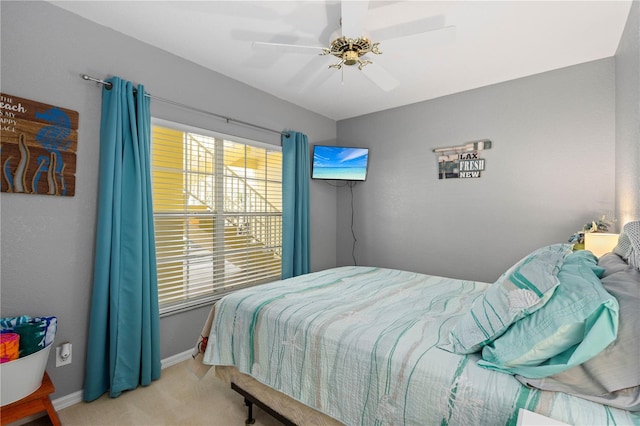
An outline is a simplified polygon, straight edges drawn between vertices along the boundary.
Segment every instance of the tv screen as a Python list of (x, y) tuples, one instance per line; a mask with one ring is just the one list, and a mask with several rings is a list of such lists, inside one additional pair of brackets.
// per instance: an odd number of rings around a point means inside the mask
[(313, 148), (312, 179), (338, 180), (359, 181), (366, 180), (368, 166), (369, 148), (361, 148), (333, 146), (315, 145)]

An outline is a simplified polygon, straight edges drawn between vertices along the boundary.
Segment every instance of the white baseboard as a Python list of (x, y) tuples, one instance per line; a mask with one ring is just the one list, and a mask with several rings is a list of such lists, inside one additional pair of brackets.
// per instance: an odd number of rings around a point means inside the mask
[(76, 404), (83, 401), (82, 400), (83, 391), (81, 390), (59, 398), (51, 401), (56, 411), (59, 411), (63, 409)]
[(163, 369), (167, 368), (184, 361), (190, 359), (194, 350), (193, 348), (183, 352), (169, 357), (161, 360), (161, 368)]
[[(81, 390), (59, 398), (52, 401), (54, 408), (58, 411), (76, 404), (82, 402), (83, 391)], [(194, 349), (191, 349), (161, 360), (161, 368), (165, 369), (184, 361), (190, 359)]]

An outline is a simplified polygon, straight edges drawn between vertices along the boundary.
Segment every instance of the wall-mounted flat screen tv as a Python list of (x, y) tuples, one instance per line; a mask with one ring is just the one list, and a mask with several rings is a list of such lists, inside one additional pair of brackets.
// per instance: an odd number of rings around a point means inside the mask
[(362, 181), (366, 180), (369, 156), (369, 148), (344, 147), (338, 146), (314, 145), (313, 150), (312, 177), (314, 179), (335, 180)]

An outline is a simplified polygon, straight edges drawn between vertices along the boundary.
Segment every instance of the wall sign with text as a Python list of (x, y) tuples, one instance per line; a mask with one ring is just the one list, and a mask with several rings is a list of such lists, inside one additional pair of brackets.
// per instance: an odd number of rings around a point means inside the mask
[(485, 170), (485, 159), (480, 158), (480, 151), (491, 148), (492, 142), (487, 139), (466, 143), (465, 145), (441, 148), (437, 148), (433, 150), (436, 153), (438, 162), (438, 179), (467, 178), (477, 178), (481, 177), (481, 172)]
[(40, 194), (64, 196), (74, 196), (75, 186), (77, 135), (79, 116), (78, 112), (6, 94), (0, 92), (0, 147), (1, 153), (0, 160), (2, 169), (1, 178), (1, 191), (11, 193)]

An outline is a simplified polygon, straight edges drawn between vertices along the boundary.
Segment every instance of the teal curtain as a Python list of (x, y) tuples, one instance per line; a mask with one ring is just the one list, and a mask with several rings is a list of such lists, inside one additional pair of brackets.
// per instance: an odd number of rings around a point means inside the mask
[(291, 131), (282, 135), (283, 161), (282, 171), (283, 201), (283, 245), (282, 278), (284, 279), (308, 273), (310, 269), (309, 185), (310, 175), (310, 161), (308, 139), (306, 134)]
[(103, 86), (100, 144), (98, 210), (95, 250), (93, 289), (91, 305), (84, 389), (84, 401), (93, 401), (109, 390), (110, 397), (118, 397), (122, 391), (134, 389), (139, 385), (147, 385), (160, 377), (159, 315), (150, 169), (150, 116), (149, 101), (141, 84), (135, 90), (132, 84), (115, 77), (107, 81), (113, 85), (110, 90)]

